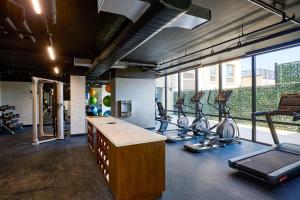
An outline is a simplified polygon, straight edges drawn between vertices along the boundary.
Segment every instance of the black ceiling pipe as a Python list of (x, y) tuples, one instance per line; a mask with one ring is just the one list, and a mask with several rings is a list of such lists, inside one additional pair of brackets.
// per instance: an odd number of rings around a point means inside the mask
[(268, 26), (245, 34), (239, 35), (241, 36), (234, 37), (230, 39), (208, 47), (206, 47), (202, 49), (188, 53), (184, 55), (165, 62), (159, 64), (159, 65), (163, 65), (174, 62), (174, 61), (182, 59), (187, 57), (201, 52), (207, 50), (212, 49), (221, 45), (237, 40), (241, 39), (241, 38), (249, 36), (253, 34), (258, 33), (265, 30), (275, 27), (285, 22), (282, 21)]
[(295, 19), (294, 20), (295, 16), (295, 15), (291, 17), (288, 17), (285, 12), (282, 11), (264, 2), (260, 0), (247, 0), (250, 2), (270, 12), (281, 17), (283, 16), (285, 19), (290, 21), (297, 25), (300, 25), (300, 21), (299, 21)]
[(151, 6), (150, 8), (136, 24), (132, 24), (126, 27), (110, 45), (94, 60), (93, 67), (89, 70), (88, 75), (91, 76), (99, 76), (110, 68), (115, 62), (120, 60), (154, 36), (163, 29), (166, 25), (179, 16), (187, 11), (191, 5), (192, 1), (190, 0), (162, 0)]
[(163, 68), (156, 70), (156, 72), (159, 72), (177, 67), (183, 65), (187, 64), (207, 58), (213, 56), (228, 52), (244, 47), (252, 45), (258, 43), (262, 42), (279, 37), (296, 32), (300, 31), (300, 26), (298, 26), (298, 27), (282, 31), (269, 35), (263, 37), (249, 42), (243, 43), (239, 45), (221, 50), (213, 53), (196, 58), (186, 61), (173, 65)]
[(48, 0), (48, 16), (47, 16), (49, 20), (53, 25), (56, 24), (57, 19), (56, 8), (56, 0)]

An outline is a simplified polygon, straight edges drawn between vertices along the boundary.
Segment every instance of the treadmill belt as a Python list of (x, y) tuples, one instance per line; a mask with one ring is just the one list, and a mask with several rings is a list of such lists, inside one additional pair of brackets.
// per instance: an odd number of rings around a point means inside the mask
[(269, 174), (290, 164), (300, 161), (300, 156), (295, 154), (288, 153), (283, 151), (274, 150), (251, 157), (239, 161), (238, 164), (244, 169), (251, 169), (263, 174)]

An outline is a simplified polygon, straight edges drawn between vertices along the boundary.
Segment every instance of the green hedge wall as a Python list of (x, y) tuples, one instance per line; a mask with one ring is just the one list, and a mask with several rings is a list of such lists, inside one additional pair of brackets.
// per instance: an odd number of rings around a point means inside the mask
[[(274, 86), (270, 87), (258, 87), (256, 91), (257, 93), (257, 111), (263, 111), (276, 110), (282, 93), (292, 93), (300, 91), (300, 83), (295, 83), (291, 85)], [(252, 109), (252, 93), (251, 88), (235, 88), (231, 97), (228, 104), (231, 108), (231, 116), (241, 118), (251, 119)], [(201, 101), (204, 105), (203, 110), (205, 114), (212, 114), (217, 115), (218, 111), (210, 105), (207, 105), (208, 91), (206, 91), (206, 94)], [(194, 107), (194, 105), (189, 102), (190, 98), (194, 95), (194, 91), (185, 91), (181, 93), (185, 98), (185, 105), (190, 105), (188, 106)], [(276, 125), (276, 128), (293, 131), (300, 131), (298, 127), (294, 126)], [(274, 121), (285, 122), (293, 122), (291, 117), (278, 116), (273, 118)], [(184, 107), (184, 112), (194, 112), (194, 110), (188, 107)], [(213, 100), (218, 91), (214, 90), (212, 94), (211, 100)], [(267, 127), (267, 123), (258, 123), (258, 125)], [(264, 116), (257, 119), (265, 120)], [(243, 123), (250, 124), (245, 121), (239, 121)], [(194, 116), (193, 114), (189, 114), (189, 116)], [(176, 100), (174, 100), (175, 105)]]
[[(257, 87), (256, 91), (257, 95), (257, 111), (266, 111), (273, 110), (277, 109), (280, 98), (283, 93), (293, 93), (300, 92), (300, 61), (296, 62), (281, 64), (275, 64), (275, 86), (263, 86)], [(229, 106), (231, 106), (231, 115), (235, 117), (251, 119), (252, 97), (252, 91), (250, 87), (245, 88), (237, 88), (233, 89), (233, 94), (228, 103)], [(201, 101), (204, 105), (203, 109), (204, 113), (217, 115), (218, 111), (214, 108), (207, 104), (208, 91), (206, 91), (206, 95), (204, 97)], [(185, 104), (194, 107), (194, 105), (190, 104), (190, 98), (194, 95), (194, 91), (182, 91), (181, 95), (185, 97)], [(276, 125), (276, 128), (285, 130), (296, 131), (300, 132), (299, 127), (295, 126), (280, 125)], [(293, 122), (291, 117), (278, 116), (274, 117), (274, 121), (285, 122)], [(184, 107), (184, 112), (194, 112), (194, 110), (188, 107)], [(217, 94), (217, 90), (213, 90), (211, 99), (213, 100)], [(176, 101), (178, 93), (176, 91), (173, 100), (174, 106)], [(267, 123), (258, 123), (259, 126), (263, 126), (267, 127)], [(250, 122), (245, 121), (239, 121), (243, 123), (248, 124)], [(194, 116), (192, 113), (190, 116)], [(257, 118), (260, 119), (265, 119), (263, 118)]]

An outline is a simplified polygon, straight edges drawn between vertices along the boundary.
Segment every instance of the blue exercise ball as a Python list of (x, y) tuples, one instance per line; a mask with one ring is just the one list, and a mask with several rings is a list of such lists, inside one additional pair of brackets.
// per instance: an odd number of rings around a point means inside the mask
[(98, 110), (96, 106), (91, 105), (90, 107), (89, 105), (87, 112), (90, 113), (95, 116), (98, 114)]
[(111, 112), (112, 111), (108, 110), (102, 115), (105, 116), (111, 116)]

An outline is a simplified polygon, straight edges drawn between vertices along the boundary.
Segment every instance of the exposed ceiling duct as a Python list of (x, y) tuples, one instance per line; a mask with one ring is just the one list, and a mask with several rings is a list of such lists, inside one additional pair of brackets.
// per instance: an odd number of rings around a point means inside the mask
[(76, 58), (76, 57), (73, 59), (74, 63), (74, 67), (78, 66), (79, 67), (88, 67), (88, 68), (92, 67), (92, 61), (91, 59), (83, 58)]
[(142, 67), (155, 69), (156, 65), (155, 64), (145, 63), (141, 63), (129, 61), (122, 61), (115, 63), (112, 67), (111, 65), (111, 69), (125, 69), (129, 67)]
[[(191, 0), (162, 0), (156, 7), (148, 10), (145, 14), (146, 19), (141, 27), (134, 31), (131, 37), (127, 37), (126, 42), (122, 43), (116, 39), (110, 46), (113, 50), (109, 52), (106, 48), (94, 61), (94, 67), (89, 71), (88, 75), (97, 77), (109, 69), (113, 64), (122, 59), (142, 45), (156, 35), (162, 30), (167, 27), (185, 14), (191, 9), (192, 5)], [(206, 8), (204, 15), (208, 21), (210, 17), (210, 13)], [(199, 25), (199, 21), (198, 23), (192, 25), (192, 28)], [(195, 16), (195, 11), (189, 14)], [(142, 16), (141, 20), (145, 20)], [(191, 26), (187, 26), (189, 29)], [(203, 23), (203, 21), (200, 22)]]
[(211, 14), (209, 9), (203, 8), (192, 4), (189, 9), (189, 11), (184, 14), (183, 15), (172, 22), (168, 24), (169, 25), (165, 28), (170, 28), (174, 27), (187, 29), (191, 30), (195, 29), (200, 26), (209, 21), (211, 17)]
[(150, 3), (138, 0), (121, 0), (123, 1), (117, 0), (98, 0), (98, 12), (102, 11), (107, 12), (118, 14), (125, 16), (133, 22), (136, 22), (144, 13), (150, 6)]

